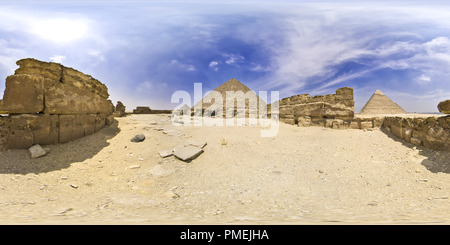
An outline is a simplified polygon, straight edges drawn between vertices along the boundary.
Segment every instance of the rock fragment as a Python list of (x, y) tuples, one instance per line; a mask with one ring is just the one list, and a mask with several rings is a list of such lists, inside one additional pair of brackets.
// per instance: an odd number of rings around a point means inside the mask
[(31, 158), (36, 158), (41, 157), (46, 155), (47, 153), (44, 148), (43, 148), (38, 144), (36, 144), (28, 149)]
[(135, 136), (131, 139), (131, 142), (137, 142), (135, 143), (140, 142), (141, 142), (145, 140), (145, 135), (141, 134), (139, 134)]
[(175, 149), (173, 154), (179, 159), (183, 161), (189, 161), (194, 159), (204, 152), (203, 151), (201, 148), (190, 145), (188, 145), (184, 147), (180, 147), (176, 149)]

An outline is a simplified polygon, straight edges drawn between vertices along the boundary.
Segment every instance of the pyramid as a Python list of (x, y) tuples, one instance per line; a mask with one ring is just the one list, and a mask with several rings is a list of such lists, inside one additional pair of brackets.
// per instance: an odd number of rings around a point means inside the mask
[[(223, 102), (223, 113), (226, 117), (226, 92), (243, 92), (238, 94), (235, 100), (233, 108), (228, 108), (228, 110), (233, 110), (235, 115), (238, 110), (243, 108), (238, 108), (237, 99), (245, 101), (245, 115), (248, 116), (249, 114), (249, 106), (252, 103), (256, 104), (258, 113), (260, 104), (266, 106), (266, 103), (260, 99), (258, 95), (253, 91), (236, 79), (232, 78), (215, 89), (213, 91), (219, 92), (222, 96)], [(213, 95), (212, 93), (209, 93), (191, 109), (194, 110), (200, 107), (200, 103), (203, 103), (202, 108), (203, 112), (208, 109), (217, 109), (211, 106), (216, 102), (212, 99)], [(245, 97), (239, 97), (243, 95)]]
[(408, 113), (405, 110), (395, 103), (379, 90), (377, 89), (362, 109), (361, 108), (360, 114), (404, 114)]

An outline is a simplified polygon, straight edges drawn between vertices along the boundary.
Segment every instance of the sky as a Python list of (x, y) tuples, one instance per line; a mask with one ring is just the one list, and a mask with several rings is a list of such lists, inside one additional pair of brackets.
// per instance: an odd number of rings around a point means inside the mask
[(84, 0), (58, 1), (0, 1), (0, 91), (4, 91), (4, 80), (18, 68), (15, 62), (20, 59), (30, 57), (45, 61), (57, 62), (90, 75), (107, 85), (112, 102), (122, 101), (129, 111), (138, 106), (149, 106), (153, 109), (172, 109), (179, 105), (170, 101), (174, 92), (180, 90), (188, 91), (193, 97), (194, 83), (202, 83), (203, 93), (210, 91), (232, 78), (236, 78), (254, 91), (279, 91), (280, 99), (298, 94), (322, 95), (335, 93), (339, 87), (350, 87), (354, 88), (355, 112), (359, 111), (375, 91), (379, 89), (408, 112), (438, 112), (437, 103), (450, 98), (450, 4), (443, 1), (273, 1), (208, 1), (204, 0), (190, 1), (88, 1)]

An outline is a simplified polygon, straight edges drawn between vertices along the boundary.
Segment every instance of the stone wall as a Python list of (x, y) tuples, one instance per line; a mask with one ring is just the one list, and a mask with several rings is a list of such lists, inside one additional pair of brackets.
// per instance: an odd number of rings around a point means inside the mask
[(338, 88), (335, 94), (314, 96), (312, 97), (308, 94), (296, 95), (283, 99), (279, 101), (279, 115), (280, 121), (290, 124), (295, 124), (306, 121), (308, 125), (308, 121), (312, 125), (325, 125), (325, 123), (331, 119), (342, 120), (351, 120), (354, 116), (354, 108), (353, 89), (348, 87)]
[(399, 117), (389, 116), (384, 119), (383, 127), (397, 137), (415, 145), (421, 145), (431, 149), (450, 151), (450, 116), (432, 117)]
[(91, 134), (112, 122), (112, 113), (114, 109), (112, 102), (108, 99), (109, 95), (106, 86), (97, 80), (74, 69), (66, 67), (60, 64), (51, 62), (44, 62), (34, 59), (23, 59), (16, 62), (20, 67), (16, 70), (15, 74), (7, 77), (3, 100), (0, 104), (0, 113), (10, 115), (0, 117), (0, 149), (27, 148), (35, 144), (53, 144), (65, 142)]

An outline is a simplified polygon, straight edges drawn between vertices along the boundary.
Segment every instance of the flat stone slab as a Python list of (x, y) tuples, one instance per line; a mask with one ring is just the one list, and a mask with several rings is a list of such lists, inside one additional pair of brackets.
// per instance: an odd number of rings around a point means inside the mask
[(29, 153), (31, 158), (36, 158), (41, 157), (46, 155), (47, 153), (44, 148), (43, 148), (38, 144), (35, 145), (29, 148)]
[(168, 157), (173, 155), (173, 153), (172, 149), (163, 149), (165, 150), (161, 150), (158, 152), (162, 158)]
[(207, 144), (207, 142), (206, 141), (194, 140), (190, 140), (186, 142), (186, 145), (189, 145), (201, 148), (204, 148)]
[(190, 145), (186, 145), (188, 146), (181, 147), (177, 147), (174, 150), (173, 154), (179, 159), (185, 161), (189, 161), (194, 159), (204, 152), (203, 151), (201, 148)]

